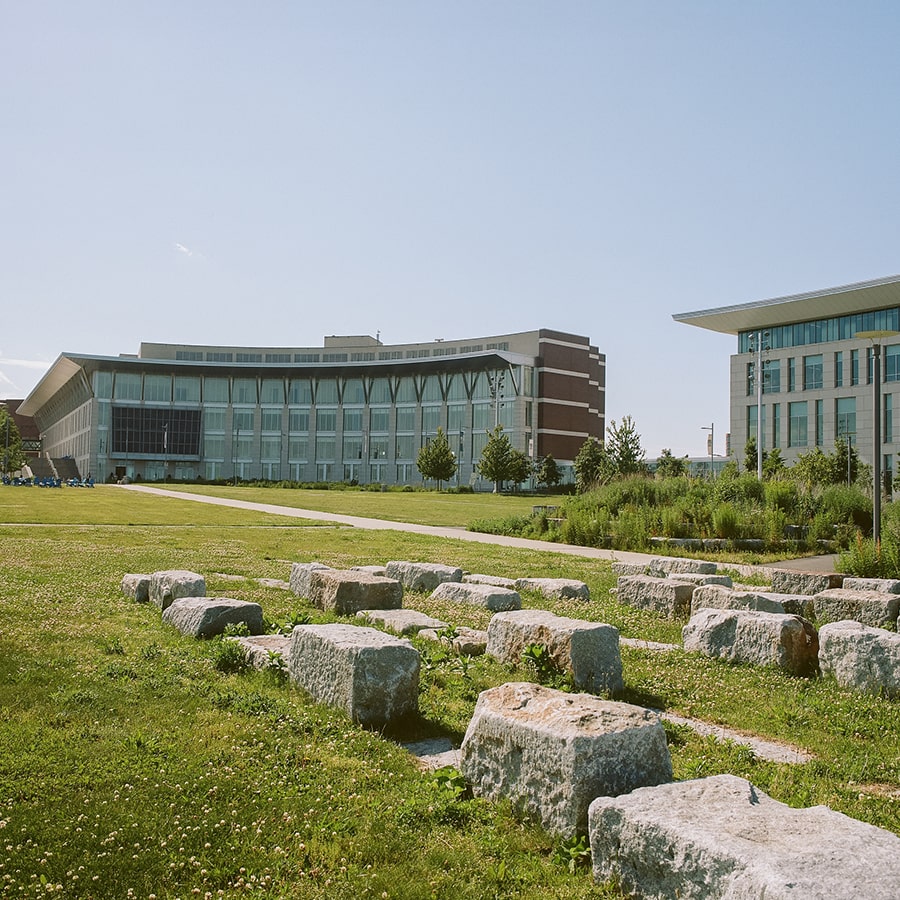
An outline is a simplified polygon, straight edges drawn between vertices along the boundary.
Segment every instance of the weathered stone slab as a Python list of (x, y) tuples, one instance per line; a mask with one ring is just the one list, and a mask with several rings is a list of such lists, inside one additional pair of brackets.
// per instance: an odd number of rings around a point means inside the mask
[(691, 584), (697, 586), (712, 585), (716, 585), (728, 588), (733, 587), (733, 581), (731, 577), (726, 575), (715, 575), (692, 573), (671, 573), (666, 577), (685, 583)]
[(900, 837), (821, 806), (797, 810), (773, 799), (743, 779), (728, 774), (720, 776), (639, 789), (625, 796), (597, 798), (590, 806), (590, 837), (594, 877), (599, 882), (615, 877), (625, 894), (660, 900), (677, 897), (686, 900), (707, 900), (711, 898), (785, 900), (888, 900), (896, 897), (900, 874)]
[(671, 619), (688, 618), (690, 613), (691, 601), (695, 586), (672, 578), (643, 575), (621, 576), (617, 579), (617, 599), (624, 604), (657, 612)]
[(466, 583), (473, 583), (484, 584), (511, 589), (515, 589), (516, 580), (499, 576), (495, 576), (475, 573), (465, 574), (462, 580)]
[(496, 613), (491, 619), (488, 626), (487, 654), (507, 664), (516, 665), (522, 663), (523, 653), (528, 646), (536, 644), (546, 647), (554, 663), (562, 670), (571, 674), (576, 687), (593, 692), (608, 692), (613, 695), (619, 695), (624, 688), (618, 630), (610, 625), (557, 616), (547, 611), (527, 609), (517, 611)]
[(783, 606), (785, 613), (801, 616), (805, 618), (811, 618), (813, 614), (812, 596), (804, 594), (785, 594), (751, 588), (746, 588), (762, 598), (779, 603)]
[(309, 598), (310, 594), (310, 581), (312, 573), (316, 571), (329, 570), (332, 568), (322, 563), (314, 562), (309, 563), (293, 563), (291, 568), (290, 579), (290, 589), (296, 596), (304, 598)]
[(150, 576), (149, 595), (150, 601), (164, 610), (176, 599), (188, 597), (204, 597), (206, 593), (206, 583), (203, 576), (187, 570), (167, 570), (155, 572)]
[(867, 626), (853, 621), (841, 621), (823, 625), (819, 631), (819, 659), (822, 672), (833, 674), (840, 685), (851, 690), (891, 697), (900, 697), (900, 635), (880, 628)]
[(254, 580), (262, 586), (282, 590), (290, 590), (290, 583), (280, 579), (276, 579), (261, 577)]
[(397, 580), (410, 590), (421, 592), (432, 591), (441, 584), (447, 582), (461, 582), (463, 575), (461, 568), (432, 563), (422, 563), (403, 561), (389, 561), (385, 566), (387, 576)]
[(209, 638), (223, 633), (227, 625), (244, 623), (252, 634), (260, 634), (263, 630), (262, 608), (259, 604), (228, 598), (185, 597), (174, 600), (163, 612), (162, 621), (176, 628), (183, 634), (198, 638)]
[(620, 562), (613, 562), (611, 566), (612, 573), (616, 576), (626, 576), (643, 574), (647, 574), (647, 566), (644, 564)]
[(273, 654), (279, 654), (282, 661), (286, 665), (286, 655), (290, 640), (290, 636), (279, 634), (262, 634), (250, 636), (234, 636), (226, 638), (240, 644), (244, 649), (251, 666), (257, 669), (265, 669), (273, 666)]
[(124, 575), (121, 584), (121, 588), (124, 595), (128, 598), (140, 603), (145, 603), (149, 601), (149, 595), (151, 576), (144, 574), (130, 573)]
[(290, 678), (307, 692), (315, 700), (343, 710), (356, 722), (368, 726), (379, 727), (418, 710), (419, 654), (407, 640), (393, 637), (375, 629), (345, 624), (299, 625), (292, 633), (287, 655), (287, 665)]
[(817, 593), (812, 600), (814, 617), (819, 623), (853, 620), (869, 626), (882, 627), (896, 622), (900, 613), (900, 595), (878, 591), (854, 590), (838, 588)]
[(383, 565), (372, 564), (374, 565), (363, 565), (350, 567), (350, 571), (360, 571), (381, 577), (386, 577), (386, 567)]
[(517, 592), (509, 589), (483, 584), (445, 582), (437, 586), (431, 595), (432, 599), (468, 604), (483, 607), (491, 611), (505, 611), (521, 608), (521, 597)]
[(842, 586), (844, 589), (853, 590), (874, 591), (893, 594), (900, 594), (900, 579), (858, 578), (848, 576), (844, 578)]
[(515, 585), (516, 590), (528, 590), (537, 591), (548, 600), (574, 599), (586, 601), (590, 600), (590, 593), (588, 585), (578, 580), (557, 578), (522, 578), (516, 580)]
[(809, 622), (798, 616), (746, 610), (718, 609), (702, 609), (693, 615), (683, 630), (684, 649), (689, 652), (697, 652), (706, 656), (755, 665), (773, 665), (797, 675), (811, 675), (817, 670), (818, 637), (816, 630)]
[(717, 585), (705, 585), (696, 587), (691, 602), (691, 615), (704, 608), (727, 609), (745, 609), (784, 614), (786, 610), (779, 600), (771, 599), (772, 595), (767, 596), (753, 591), (740, 591)]
[(568, 694), (531, 683), (508, 683), (481, 693), (460, 750), (460, 770), (477, 795), (494, 801), (506, 796), (514, 806), (537, 819), (552, 835), (567, 838), (586, 831), (588, 806), (596, 796), (616, 796), (642, 786), (664, 783), (672, 779), (672, 765), (662, 724), (655, 713), (633, 705), (604, 700), (585, 694)]
[(400, 583), (392, 578), (381, 577), (358, 571), (326, 569), (320, 569), (310, 572), (308, 600), (319, 609), (332, 611), (339, 615), (352, 615), (363, 609), (376, 609), (381, 610), (398, 609), (402, 607), (403, 588)]
[(772, 591), (777, 593), (811, 595), (833, 588), (841, 588), (844, 579), (843, 575), (835, 573), (804, 572), (791, 570), (771, 569)]
[(647, 566), (648, 573), (656, 577), (660, 577), (670, 574), (699, 574), (714, 575), (717, 571), (717, 566), (715, 562), (706, 561), (687, 558), (669, 557), (654, 557), (649, 562)]
[(449, 638), (442, 635), (435, 629), (424, 629), (418, 633), (418, 637), (437, 642), (447, 640), (454, 651), (462, 656), (479, 656), (485, 653), (487, 641), (487, 632), (463, 626), (459, 626), (453, 629), (454, 635)]
[(384, 610), (368, 609), (357, 612), (356, 616), (373, 625), (377, 625), (397, 634), (403, 635), (414, 634), (424, 629), (442, 629), (447, 627), (447, 623), (427, 615), (417, 610), (405, 609), (396, 609)]

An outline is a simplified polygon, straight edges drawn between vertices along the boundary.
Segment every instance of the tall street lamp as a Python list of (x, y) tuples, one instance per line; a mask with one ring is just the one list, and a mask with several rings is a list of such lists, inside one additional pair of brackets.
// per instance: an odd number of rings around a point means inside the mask
[(873, 540), (877, 547), (880, 543), (881, 521), (881, 465), (882, 459), (881, 420), (881, 339), (896, 336), (900, 333), (895, 331), (876, 331), (856, 332), (856, 338), (868, 339), (872, 342), (873, 366)]

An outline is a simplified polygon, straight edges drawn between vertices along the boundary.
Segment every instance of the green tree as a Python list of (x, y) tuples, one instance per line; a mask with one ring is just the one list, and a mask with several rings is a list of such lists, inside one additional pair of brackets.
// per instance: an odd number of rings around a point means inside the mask
[(589, 491), (609, 481), (615, 473), (612, 462), (603, 442), (592, 436), (587, 439), (578, 452), (573, 465), (575, 472), (577, 490), (582, 493)]
[(531, 476), (533, 471), (533, 467), (530, 459), (521, 451), (512, 447), (509, 459), (509, 464), (507, 472), (507, 480), (516, 485), (520, 484), (528, 480)]
[(457, 469), (457, 460), (451, 449), (443, 429), (439, 427), (435, 436), (420, 449), (417, 458), (417, 467), (423, 478), (437, 480), (438, 490), (442, 488), (442, 482), (450, 480), (455, 474)]
[(766, 453), (763, 464), (763, 474), (766, 479), (774, 479), (780, 477), (785, 470), (785, 463), (782, 457), (780, 448), (775, 447)]
[(612, 462), (615, 473), (622, 476), (645, 473), (647, 468), (644, 462), (645, 452), (641, 445), (641, 435), (637, 432), (633, 419), (627, 414), (622, 419), (619, 425), (613, 419), (608, 429), (605, 444), (607, 453)]
[(488, 439), (476, 468), (481, 476), (494, 483), (494, 493), (499, 492), (502, 488), (503, 482), (511, 478), (510, 474), (513, 460), (513, 448), (508, 437), (503, 431), (503, 425), (497, 425), (492, 432), (487, 432)]
[(831, 465), (831, 475), (829, 482), (833, 484), (851, 484), (855, 483), (860, 474), (860, 462), (856, 447), (844, 440), (836, 443), (834, 452), (829, 458)]
[[(758, 469), (757, 444), (755, 437), (750, 436), (744, 446), (745, 462), (745, 470), (749, 473), (756, 473)], [(768, 453), (763, 448), (762, 457), (764, 471)]]
[(562, 478), (562, 474), (553, 456), (549, 454), (541, 460), (536, 472), (536, 479), (538, 484), (550, 488), (557, 486), (560, 482)]
[(656, 468), (656, 474), (661, 477), (677, 477), (685, 475), (688, 469), (688, 457), (675, 457), (669, 448), (664, 448), (658, 458)]
[(0, 406), (0, 467), (4, 476), (17, 471), (25, 465), (26, 460), (22, 447), (21, 436), (14, 420), (5, 404)]
[(804, 485), (810, 490), (818, 485), (832, 484), (833, 470), (833, 461), (817, 446), (800, 455), (789, 471), (790, 477)]

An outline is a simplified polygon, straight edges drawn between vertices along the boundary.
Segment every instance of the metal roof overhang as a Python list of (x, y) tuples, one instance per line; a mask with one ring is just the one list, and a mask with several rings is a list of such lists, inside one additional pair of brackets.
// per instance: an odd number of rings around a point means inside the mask
[(675, 321), (726, 334), (834, 317), (900, 306), (900, 275), (800, 294), (747, 303), (672, 315)]
[(20, 414), (34, 417), (45, 404), (76, 375), (83, 370), (88, 377), (95, 370), (125, 370), (151, 372), (179, 373), (189, 375), (224, 375), (257, 377), (351, 377), (426, 374), (438, 371), (490, 371), (516, 365), (535, 365), (535, 358), (504, 351), (485, 351), (468, 354), (442, 357), (358, 362), (274, 364), (206, 362), (146, 358), (133, 356), (99, 356), (62, 353), (17, 410)]

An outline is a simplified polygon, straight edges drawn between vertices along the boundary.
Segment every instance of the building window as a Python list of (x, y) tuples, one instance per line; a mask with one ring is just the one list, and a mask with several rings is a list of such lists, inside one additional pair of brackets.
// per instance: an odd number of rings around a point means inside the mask
[(838, 398), (836, 402), (836, 441), (847, 441), (848, 436), (852, 445), (856, 444), (856, 397)]
[(797, 390), (796, 373), (796, 362), (795, 358), (788, 358), (788, 386), (787, 388), (788, 392), (793, 392)]
[(118, 400), (140, 401), (141, 397), (141, 378), (140, 374), (126, 373), (117, 373), (115, 378), (113, 399)]
[(289, 432), (309, 432), (309, 421), (310, 413), (308, 409), (291, 409), (289, 412)]
[(322, 361), (326, 363), (345, 362), (348, 360), (348, 353), (323, 353)]
[(98, 371), (93, 374), (93, 388), (96, 398), (101, 399), (111, 399), (112, 395), (112, 373)]
[(416, 407), (409, 406), (407, 407), (398, 407), (396, 411), (396, 432), (411, 432), (415, 431), (416, 415)]
[(834, 387), (839, 387), (843, 386), (843, 351), (837, 351), (834, 355)]
[(236, 363), (262, 363), (262, 353), (238, 352), (236, 355)]
[(343, 389), (343, 398), (342, 402), (345, 404), (365, 404), (365, 398), (364, 388), (362, 379), (355, 378), (353, 379), (348, 379), (344, 382)]
[(265, 436), (261, 438), (261, 447), (260, 451), (261, 459), (266, 460), (276, 460), (280, 459), (281, 453), (281, 435), (276, 436)]
[(448, 432), (453, 433), (459, 432), (466, 427), (466, 411), (467, 407), (463, 404), (453, 404), (448, 407)]
[(215, 351), (209, 351), (207, 354), (207, 361), (214, 362), (233, 362), (233, 353), (229, 352)]
[(391, 399), (390, 384), (387, 378), (373, 378), (370, 387), (370, 396), (369, 400), (370, 404), (387, 404), (391, 403)]
[(334, 437), (316, 437), (316, 461), (335, 461), (336, 442)]
[(343, 454), (342, 459), (346, 461), (363, 459), (363, 441), (361, 436), (353, 436), (351, 437), (345, 437), (343, 441)]
[(425, 406), (422, 410), (422, 434), (436, 434), (438, 428), (441, 424), (441, 416), (442, 406)]
[(851, 350), (851, 386), (859, 385), (859, 350), (853, 349), (855, 350)]
[(755, 394), (755, 362), (750, 361), (746, 365), (746, 396), (752, 396)]
[(810, 356), (803, 357), (804, 371), (804, 390), (813, 390), (822, 389), (823, 385), (823, 356), (820, 354)]
[(212, 378), (208, 377), (203, 380), (203, 402), (228, 403), (229, 399), (228, 380), (224, 378)]
[(781, 391), (780, 380), (780, 360), (767, 360), (763, 362), (763, 393), (777, 393)]
[(866, 350), (866, 362), (867, 384), (872, 384), (874, 377), (874, 355), (872, 347), (868, 347)]
[(450, 377), (447, 388), (447, 399), (450, 401), (465, 401), (467, 397), (466, 387), (464, 378), (462, 374), (455, 374)]
[(309, 440), (305, 437), (289, 437), (288, 448), (289, 459), (293, 461), (300, 461), (304, 462), (308, 460), (309, 444)]
[(233, 381), (233, 394), (232, 403), (238, 403), (257, 404), (256, 380), (248, 378), (235, 378)]
[(384, 436), (378, 437), (370, 437), (369, 446), (369, 458), (372, 460), (387, 460), (389, 451), (389, 437)]
[(884, 348), (884, 380), (887, 382), (900, 381), (900, 345), (892, 345)]
[(284, 382), (280, 379), (264, 379), (261, 384), (261, 403), (284, 405)]
[(370, 410), (370, 431), (378, 433), (382, 432), (387, 433), (390, 427), (390, 410), (386, 408), (374, 408)]
[(144, 398), (145, 402), (163, 402), (167, 403), (171, 402), (172, 381), (170, 376), (166, 375), (146, 375), (144, 379)]
[(476, 403), (472, 405), (473, 417), (473, 429), (477, 432), (493, 429), (492, 403)]
[(337, 382), (333, 379), (324, 379), (318, 381), (316, 385), (316, 404), (338, 404), (338, 399)]
[(437, 375), (430, 375), (423, 380), (422, 391), (422, 402), (440, 402), (442, 399), (442, 395), (440, 381)]
[(234, 431), (252, 432), (254, 429), (254, 409), (233, 409), (232, 426)]
[(416, 390), (414, 379), (410, 376), (405, 376), (398, 379), (396, 394), (396, 403), (414, 403), (417, 401)]
[(178, 350), (176, 353), (176, 360), (189, 361), (203, 361), (203, 351)]
[(747, 437), (748, 441), (757, 438), (758, 426), (757, 406), (747, 406)]
[(363, 429), (363, 408), (345, 408), (343, 411), (343, 430), (346, 432), (361, 432)]
[(282, 425), (282, 413), (281, 409), (263, 409), (261, 412), (261, 430), (264, 432), (274, 432), (276, 431), (280, 433)]
[(789, 425), (789, 435), (788, 442), (790, 447), (806, 447), (808, 444), (808, 408), (807, 401), (788, 403)]
[(414, 459), (417, 454), (415, 435), (398, 435), (396, 438), (396, 459)]
[(316, 429), (317, 433), (334, 433), (337, 429), (337, 409), (318, 409), (316, 412)]
[(815, 442), (816, 446), (822, 446), (824, 442), (824, 401), (820, 399), (815, 401), (816, 427), (816, 438)]
[(174, 383), (174, 398), (175, 402), (192, 403), (198, 403), (200, 400), (200, 381), (199, 377), (184, 376), (176, 376)]
[(780, 404), (776, 403), (772, 405), (772, 447), (775, 448), (780, 447), (781, 442), (780, 427)]
[(265, 359), (266, 363), (290, 364), (292, 360), (291, 353), (265, 353)]
[(311, 405), (312, 401), (312, 395), (311, 382), (307, 379), (294, 379), (290, 381), (289, 394), (289, 403), (293, 405)]
[(883, 403), (884, 420), (883, 425), (883, 433), (882, 438), (885, 443), (893, 443), (892, 433), (893, 429), (892, 402), (892, 394), (887, 394), (882, 397)]
[(214, 432), (224, 432), (225, 428), (226, 412), (224, 408), (205, 408), (203, 413), (204, 417), (204, 426), (206, 430)]

